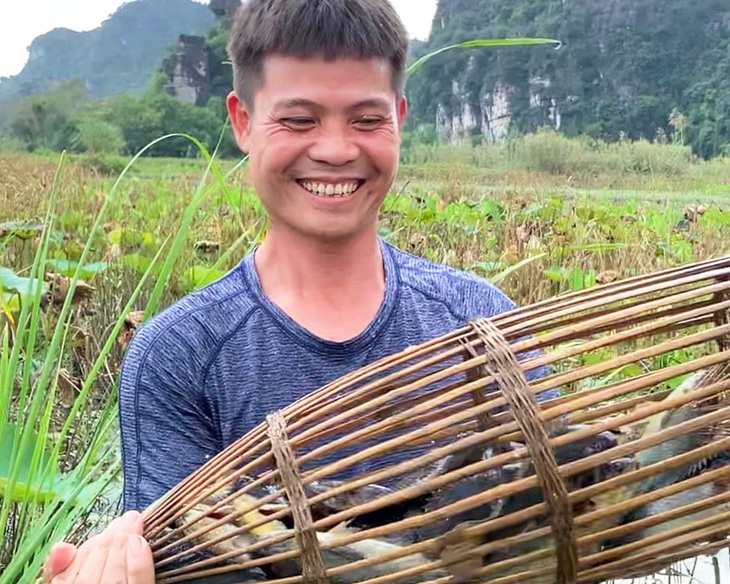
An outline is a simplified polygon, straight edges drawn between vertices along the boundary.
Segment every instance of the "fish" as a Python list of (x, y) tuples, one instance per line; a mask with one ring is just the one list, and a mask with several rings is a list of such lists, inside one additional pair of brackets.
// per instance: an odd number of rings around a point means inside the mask
[[(549, 570), (544, 574), (521, 579), (519, 584), (550, 584), (554, 579), (554, 571), (556, 567), (555, 542), (553, 536), (549, 534), (503, 548), (487, 554), (483, 559), (484, 566), (507, 560), (518, 558), (523, 560), (510, 567), (488, 574), (490, 580), (509, 576), (528, 571)], [(634, 466), (634, 458), (630, 456), (622, 456), (614, 459), (589, 472), (575, 477), (575, 481), (568, 480), (569, 490), (585, 487), (600, 481), (607, 480), (626, 472)], [(503, 538), (527, 534), (531, 531), (549, 525), (549, 520), (545, 517), (540, 519), (534, 519), (525, 525), (511, 527), (488, 534), (489, 540), (496, 541)], [(522, 499), (518, 493), (513, 496), (509, 512), (516, 512), (533, 504), (534, 499), (531, 494)], [(602, 503), (593, 499), (573, 507), (572, 512), (575, 517), (587, 510), (593, 510)], [(576, 527), (576, 539), (594, 532), (597, 526), (589, 524)], [(578, 547), (578, 558), (598, 551), (599, 544), (584, 545)], [(550, 551), (539, 557), (526, 557), (530, 552)], [(562, 464), (559, 457), (557, 463)]]
[[(232, 509), (224, 506), (214, 511), (210, 511), (217, 497), (213, 497), (203, 503), (197, 504), (178, 518), (177, 523), (184, 535), (192, 536), (193, 540), (185, 546), (207, 544), (204, 548), (188, 555), (185, 562), (177, 562), (166, 569), (174, 569), (188, 566), (198, 561), (220, 556), (224, 554), (242, 552), (227, 559), (225, 563), (230, 564), (236, 564), (251, 561), (252, 555), (241, 551), (235, 540), (235, 533), (236, 525), (229, 522), (224, 523), (203, 534), (195, 534), (201, 529), (209, 526), (226, 516)], [(267, 579), (264, 571), (257, 567), (250, 567), (221, 574), (186, 580), (186, 584), (227, 584), (249, 582), (259, 582)], [(222, 541), (214, 541), (220, 537)]]
[[(295, 531), (282, 521), (268, 517), (258, 509), (252, 508), (260, 504), (258, 499), (247, 493), (237, 494), (229, 503), (220, 507), (212, 516), (220, 518), (237, 511), (239, 515), (215, 530), (216, 533), (225, 533), (229, 536), (227, 540), (211, 547), (211, 552), (216, 555), (234, 550), (241, 552), (228, 563), (262, 559), (297, 549)], [(357, 561), (374, 558), (383, 554), (399, 551), (404, 546), (377, 538), (369, 538), (320, 551), (326, 569), (344, 566)], [(349, 571), (330, 577), (331, 584), (350, 584), (403, 570), (422, 566), (429, 561), (423, 554), (417, 553), (407, 555), (368, 567)], [(267, 579), (275, 579), (301, 575), (300, 561), (296, 558), (281, 559), (259, 566)], [(343, 523), (330, 530), (314, 532), (321, 547), (337, 545), (337, 540), (356, 531)], [(419, 575), (400, 578), (394, 581), (400, 584), (412, 584), (448, 575), (446, 571), (435, 569)], [(255, 545), (261, 544), (274, 537), (283, 535), (289, 538), (262, 546), (257, 549), (250, 549)], [(211, 508), (220, 495), (199, 505), (198, 511)], [(230, 532), (243, 527), (250, 527), (248, 532), (234, 534)], [(201, 536), (206, 540), (213, 537)]]
[[(450, 564), (448, 568), (450, 576), (469, 580), (471, 574), (486, 564), (497, 559), (497, 555), (481, 557), (468, 554), (470, 550), (490, 540), (523, 532), (525, 527), (508, 528), (480, 537), (469, 537), (468, 527), (484, 523), (542, 502), (542, 490), (538, 487), (505, 497), (501, 497), (460, 512), (438, 519), (399, 535), (413, 542), (435, 540), (434, 551), (423, 552), (426, 558)], [(511, 462), (485, 472), (471, 475), (407, 501), (353, 519), (348, 525), (364, 528), (381, 525), (436, 510), (506, 483), (534, 474), (535, 470), (531, 460), (527, 458), (516, 462)], [(502, 452), (491, 445), (478, 445), (439, 460), (425, 472), (421, 470), (413, 476), (406, 476), (400, 483), (400, 488), (432, 479), (481, 460), (485, 460)], [(554, 453), (559, 466), (616, 446), (619, 440), (614, 433), (601, 431), (592, 436), (556, 447)], [(632, 457), (620, 457), (568, 479), (571, 489), (583, 487), (619, 474), (629, 465)], [(510, 551), (510, 553), (526, 553), (534, 545), (539, 549), (551, 543), (545, 538)], [(553, 429), (552, 435), (583, 429), (584, 425), (574, 425)], [(506, 449), (514, 449), (524, 445), (512, 442)]]
[[(618, 439), (616, 434), (610, 431), (602, 431), (597, 434), (563, 444), (554, 448), (553, 454), (558, 466), (564, 465), (585, 458), (612, 448), (618, 445)], [(614, 475), (616, 470), (614, 460), (572, 476), (566, 479), (568, 490), (580, 489), (605, 480), (608, 475)], [(536, 487), (512, 495), (507, 499), (503, 514), (512, 513), (543, 502), (544, 498), (541, 488)], [(589, 426), (586, 424), (567, 426), (553, 433), (552, 437), (558, 436), (582, 430)], [(519, 473), (520, 477), (527, 477), (535, 474), (535, 468), (531, 459), (526, 459), (521, 463), (524, 467)]]
[[(322, 550), (322, 558), (328, 569), (402, 550), (406, 545), (432, 539), (438, 541), (434, 549), (407, 555), (369, 567), (346, 572), (330, 578), (333, 584), (348, 584), (393, 573), (439, 560), (451, 562), (456, 556), (456, 561), (449, 569), (433, 568), (421, 574), (397, 579), (400, 584), (409, 584), (444, 577), (465, 575), (490, 558), (478, 558), (465, 562), (460, 559), (469, 546), (478, 545), (482, 540), (468, 542), (465, 548), (459, 540), (459, 533), (472, 522), (481, 523), (530, 506), (543, 501), (540, 488), (534, 488), (476, 506), (443, 519), (431, 521), (426, 525), (384, 537), (370, 538)], [(295, 550), (297, 545), (290, 518), (272, 519), (266, 515), (287, 506), (283, 499), (261, 506), (259, 498), (272, 492), (264, 488), (239, 493), (211, 515), (209, 522), (238, 510), (238, 515), (212, 532), (208, 539), (247, 526), (252, 528), (247, 532), (236, 534), (210, 549), (213, 554), (240, 552), (232, 561), (239, 563)], [(534, 474), (535, 470), (531, 460), (528, 458), (483, 472), (471, 475), (439, 488), (369, 513), (358, 515), (327, 531), (317, 531), (315, 536), (322, 547), (335, 546), (342, 536), (430, 512), (511, 481)], [(370, 484), (327, 498), (312, 505), (311, 510), (316, 520), (392, 494), (405, 487), (440, 476), (479, 461), (488, 459), (502, 451), (489, 444), (481, 444), (445, 457), (427, 468), (404, 476), (394, 487)], [(596, 435), (554, 448), (559, 466), (617, 445), (617, 439), (611, 432), (601, 432)], [(272, 561), (260, 567), (266, 578), (275, 579), (301, 575), (301, 566), (297, 558)], [(321, 479), (303, 484), (309, 500), (343, 484), (333, 479)], [(585, 485), (604, 478), (614, 468), (607, 464), (572, 478), (576, 485)], [(212, 496), (194, 511), (200, 513), (251, 480), (243, 476), (237, 483)], [(275, 536), (288, 536), (283, 541), (262, 545)], [(561, 432), (579, 430), (585, 426), (567, 426)], [(511, 443), (506, 449), (521, 447), (519, 443)]]
[[(183, 527), (182, 532), (186, 535), (194, 536), (195, 532), (212, 524), (224, 517), (232, 509), (224, 507), (214, 512), (209, 512), (212, 506), (198, 504), (182, 515), (179, 521)], [(208, 556), (217, 556), (241, 550), (231, 542), (237, 527), (231, 523), (225, 523), (199, 536), (201, 543), (211, 542), (220, 537), (224, 538), (220, 542), (212, 543), (202, 552)], [(230, 563), (240, 563), (252, 560), (248, 553), (241, 553), (230, 558)], [(184, 527), (188, 523), (193, 522), (190, 527)], [(208, 513), (205, 517), (200, 516)]]
[[(700, 485), (652, 502), (645, 507), (641, 516), (647, 517), (666, 512), (673, 509), (677, 509), (689, 504), (698, 502), (727, 492), (729, 486), (726, 481), (709, 481)], [(662, 534), (683, 527), (687, 527), (696, 522), (730, 511), (730, 501), (691, 513), (645, 528), (641, 532), (640, 539)], [(730, 526), (726, 532), (730, 533)]]
[[(646, 494), (697, 476), (701, 473), (727, 466), (730, 462), (730, 449), (709, 457), (684, 464), (623, 487), (613, 497), (617, 502)], [(726, 492), (730, 485), (730, 477), (726, 476), (721, 479), (707, 482), (648, 503), (620, 516), (617, 524), (624, 525), (691, 504)], [(701, 431), (685, 433), (638, 452), (636, 456), (637, 468), (643, 468), (702, 447), (713, 440), (718, 429), (711, 427)], [(729, 510), (730, 505), (724, 504), (718, 507), (708, 508), (607, 540), (604, 544), (604, 549), (612, 549), (675, 529)], [(676, 425), (687, 422), (707, 413), (706, 409), (694, 403), (688, 403), (679, 407), (654, 414), (637, 425), (641, 429), (639, 437), (646, 437)], [(695, 372), (664, 399), (670, 399), (681, 396), (728, 376), (730, 369), (725, 363), (720, 366)]]
[[(517, 462), (505, 464), (482, 473), (470, 475), (419, 496), (351, 519), (347, 526), (363, 529), (380, 526), (434, 511), (501, 485), (535, 474), (533, 463), (528, 457)], [(397, 535), (414, 543), (441, 538), (460, 526), (480, 523), (522, 510), (543, 501), (542, 491), (538, 486), (505, 497), (501, 497), (433, 521)], [(400, 488), (432, 479), (478, 461), (488, 459), (500, 452), (489, 445), (478, 445), (446, 457), (434, 463), (426, 474), (421, 470), (414, 474), (417, 479), (406, 476), (400, 483)], [(555, 454), (558, 464), (562, 465), (618, 445), (618, 438), (613, 432), (603, 431), (592, 436), (555, 447)], [(629, 463), (625, 458), (613, 460), (568, 479), (570, 489), (584, 487), (622, 472)], [(490, 535), (490, 539), (519, 534), (525, 526), (514, 526)], [(552, 435), (585, 429), (585, 425), (570, 425), (554, 429)], [(514, 449), (524, 445), (512, 442), (507, 449)]]
[[(376, 484), (368, 484), (331, 496), (324, 500), (314, 503), (310, 503), (310, 508), (315, 521), (322, 518), (371, 502), (385, 496), (393, 494), (395, 490), (388, 487)], [(319, 479), (302, 484), (306, 495), (310, 498), (324, 494), (343, 485), (344, 481), (332, 479)]]
[[(548, 571), (545, 575), (522, 579), (521, 583), (538, 584), (551, 582), (554, 575), (555, 564), (554, 543), (552, 535), (541, 536), (486, 553), (481, 557), (466, 559), (470, 550), (479, 546), (505, 538), (526, 534), (533, 530), (549, 525), (549, 517), (540, 517), (478, 536), (471, 535), (469, 529), (491, 519), (501, 518), (544, 502), (544, 496), (540, 487), (533, 487), (506, 496), (497, 516), (476, 518), (452, 526), (452, 530), (441, 536), (442, 548), (439, 554), (444, 561), (454, 562), (449, 568), (455, 576), (468, 579), (475, 570), (506, 560), (521, 559), (512, 566), (497, 570), (486, 576), (489, 580), (517, 574), (522, 572), (543, 569)], [(553, 453), (559, 466), (581, 459), (614, 447), (618, 444), (618, 437), (614, 432), (602, 431), (591, 436), (555, 447)], [(633, 457), (623, 455), (566, 479), (566, 485), (569, 491), (585, 487), (621, 474), (633, 463)], [(503, 467), (503, 477), (507, 482), (535, 475), (534, 464), (529, 457)], [(549, 435), (554, 436), (585, 429), (587, 425), (569, 425), (553, 429)], [(528, 553), (537, 551), (548, 551), (540, 557), (523, 559)], [(512, 448), (524, 445), (514, 443)]]

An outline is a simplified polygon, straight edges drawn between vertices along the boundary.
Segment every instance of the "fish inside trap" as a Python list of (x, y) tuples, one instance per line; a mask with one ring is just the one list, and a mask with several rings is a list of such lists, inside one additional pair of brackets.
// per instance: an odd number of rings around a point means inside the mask
[[(494, 457), (492, 449), (478, 448), (437, 461), (427, 471), (404, 477), (392, 488), (371, 484), (344, 491), (346, 484), (335, 481), (313, 481), (304, 485), (314, 522), (345, 513), (350, 516), (332, 527), (314, 531), (331, 582), (358, 582), (406, 571), (393, 582), (420, 582), (457, 576), (463, 572), (511, 557), (517, 549), (521, 552), (551, 546), (549, 534), (516, 546), (475, 554), (471, 551), (492, 541), (516, 537), (540, 526), (541, 520), (537, 515), (529, 528), (518, 524), (480, 535), (480, 527), (541, 504), (543, 495), (537, 486), (512, 494), (505, 490), (502, 496), (488, 496), (492, 490), (521, 478), (534, 477), (534, 469), (528, 458), (456, 480), (436, 489), (427, 489), (429, 480), (458, 472), (474, 461), (484, 461)], [(186, 538), (196, 560), (187, 567), (195, 566), (194, 572), (217, 571), (215, 566), (223, 565), (226, 571), (237, 565), (242, 580), (273, 580), (302, 575), (301, 558), (288, 504), (275, 485), (257, 487), (252, 479), (242, 476), (231, 486), (217, 491), (181, 515), (176, 522), (178, 541)], [(603, 432), (556, 448), (556, 457), (561, 465), (617, 447), (618, 440), (614, 433)], [(575, 475), (568, 480), (573, 488), (583, 488), (619, 474), (631, 464), (630, 457), (622, 457)], [(439, 520), (417, 521), (419, 517), (436, 514), (446, 506), (462, 503), (470, 497), (475, 502), (465, 510), (449, 514)], [(420, 486), (423, 493), (409, 498), (398, 497), (399, 491)], [(374, 504), (374, 511), (353, 514), (352, 510)], [(179, 567), (168, 572), (178, 572), (178, 578), (194, 573)], [(388, 498), (397, 502), (377, 506), (378, 500)], [(404, 529), (393, 531), (387, 527), (402, 522)], [(326, 496), (339, 490), (341, 495)], [(586, 428), (567, 428), (576, 432)], [(549, 566), (551, 557), (542, 562)]]

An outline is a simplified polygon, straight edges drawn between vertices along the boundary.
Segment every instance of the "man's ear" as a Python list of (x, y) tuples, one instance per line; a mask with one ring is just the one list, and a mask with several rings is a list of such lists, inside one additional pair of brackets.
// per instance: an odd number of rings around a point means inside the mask
[(248, 149), (250, 136), (250, 121), (251, 117), (248, 106), (239, 97), (235, 91), (231, 91), (226, 98), (226, 102), (229, 115), (231, 119), (232, 127), (237, 144), (243, 153), (248, 153)]
[(408, 105), (407, 98), (403, 95), (399, 97), (396, 105), (397, 109), (397, 113), (399, 129), (402, 130), (407, 116), (408, 110)]

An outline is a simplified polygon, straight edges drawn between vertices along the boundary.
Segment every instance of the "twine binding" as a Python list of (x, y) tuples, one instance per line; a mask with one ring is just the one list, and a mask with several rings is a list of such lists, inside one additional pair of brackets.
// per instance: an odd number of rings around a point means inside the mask
[(469, 323), (483, 345), (487, 359), (483, 367), (494, 379), (508, 403), (516, 421), (522, 431), (535, 468), (536, 474), (550, 512), (550, 519), (555, 545), (557, 563), (555, 580), (557, 584), (568, 584), (577, 580), (577, 560), (578, 556), (572, 510), (568, 496), (568, 491), (560, 475), (557, 462), (549, 445), (549, 435), (540, 420), (540, 409), (517, 360), (502, 332), (487, 319), (479, 319)]
[(295, 457), (292, 451), (286, 435), (286, 422), (281, 412), (277, 411), (268, 415), (266, 419), (269, 437), (271, 441), (272, 450), (280, 476), (290, 504), (297, 544), (301, 553), (301, 561), (302, 575), (306, 583), (313, 584), (330, 584), (326, 575), (326, 567), (323, 560), (307, 499), (295, 462)]

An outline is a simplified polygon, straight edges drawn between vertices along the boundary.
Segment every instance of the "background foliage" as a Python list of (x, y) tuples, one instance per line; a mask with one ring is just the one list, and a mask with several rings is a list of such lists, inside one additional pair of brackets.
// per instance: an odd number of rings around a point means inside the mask
[[(614, 142), (624, 136), (633, 139), (673, 136), (678, 142), (687, 143), (702, 157), (722, 153), (730, 140), (730, 5), (723, 0), (700, 0), (690, 3), (683, 0), (571, 0), (440, 0), (429, 41), (414, 48), (418, 54), (461, 39), (509, 36), (547, 36), (562, 41), (561, 50), (508, 49), (466, 52), (431, 61), (411, 83), (410, 94), (416, 123), (433, 122), (440, 106), (448, 117), (468, 103), (472, 112), (483, 111), (491, 102), (497, 84), (509, 87), (513, 132), (530, 132), (547, 123), (550, 106), (558, 108), (561, 115), (560, 130), (568, 135), (582, 134)], [(454, 81), (460, 87), (455, 96)]]
[[(560, 114), (559, 132), (606, 142), (641, 139), (689, 146), (694, 154), (708, 158), (725, 153), (730, 143), (730, 5), (724, 0), (607, 0), (599, 3), (592, 0), (439, 0), (429, 40), (413, 42), (410, 62), (433, 50), (469, 39), (529, 36), (560, 39), (562, 46), (477, 48), (443, 54), (426, 63), (409, 81), (408, 93), (411, 107), (406, 146), (456, 139), (445, 129), (468, 108), (477, 125), (464, 131), (460, 141), (476, 144), (486, 141), (482, 121), (494, 113), (497, 88), (507, 89), (510, 137), (532, 133), (544, 126), (556, 126), (556, 111)], [(139, 0), (125, 5), (95, 33), (118, 43), (103, 43), (104, 51), (96, 51), (92, 64), (81, 50), (78, 72), (41, 59), (29, 64), (31, 74), (49, 80), (50, 71), (66, 71), (66, 79), (40, 95), (32, 89), (39, 84), (21, 75), (27, 95), (10, 110), (0, 137), (0, 149), (43, 149), (134, 154), (155, 137), (171, 132), (190, 132), (209, 148), (214, 147), (226, 118), (224, 99), (233, 83), (225, 49), (228, 22), (215, 18), (207, 7), (185, 0)], [(182, 32), (196, 30), (205, 35), (211, 99), (197, 107), (177, 101), (165, 93), (166, 79), (156, 70), (174, 47), (151, 47), (149, 43), (164, 36), (148, 29), (163, 14), (171, 18), (166, 27)], [(155, 156), (193, 156), (198, 152), (183, 140), (169, 140), (148, 152)], [(237, 150), (228, 132), (219, 152), (223, 156), (237, 156)], [(0, 82), (0, 98), (19, 83), (17, 78)], [(115, 54), (120, 37), (127, 43), (125, 62)], [(130, 56), (133, 48), (142, 50), (146, 57), (135, 61)]]

